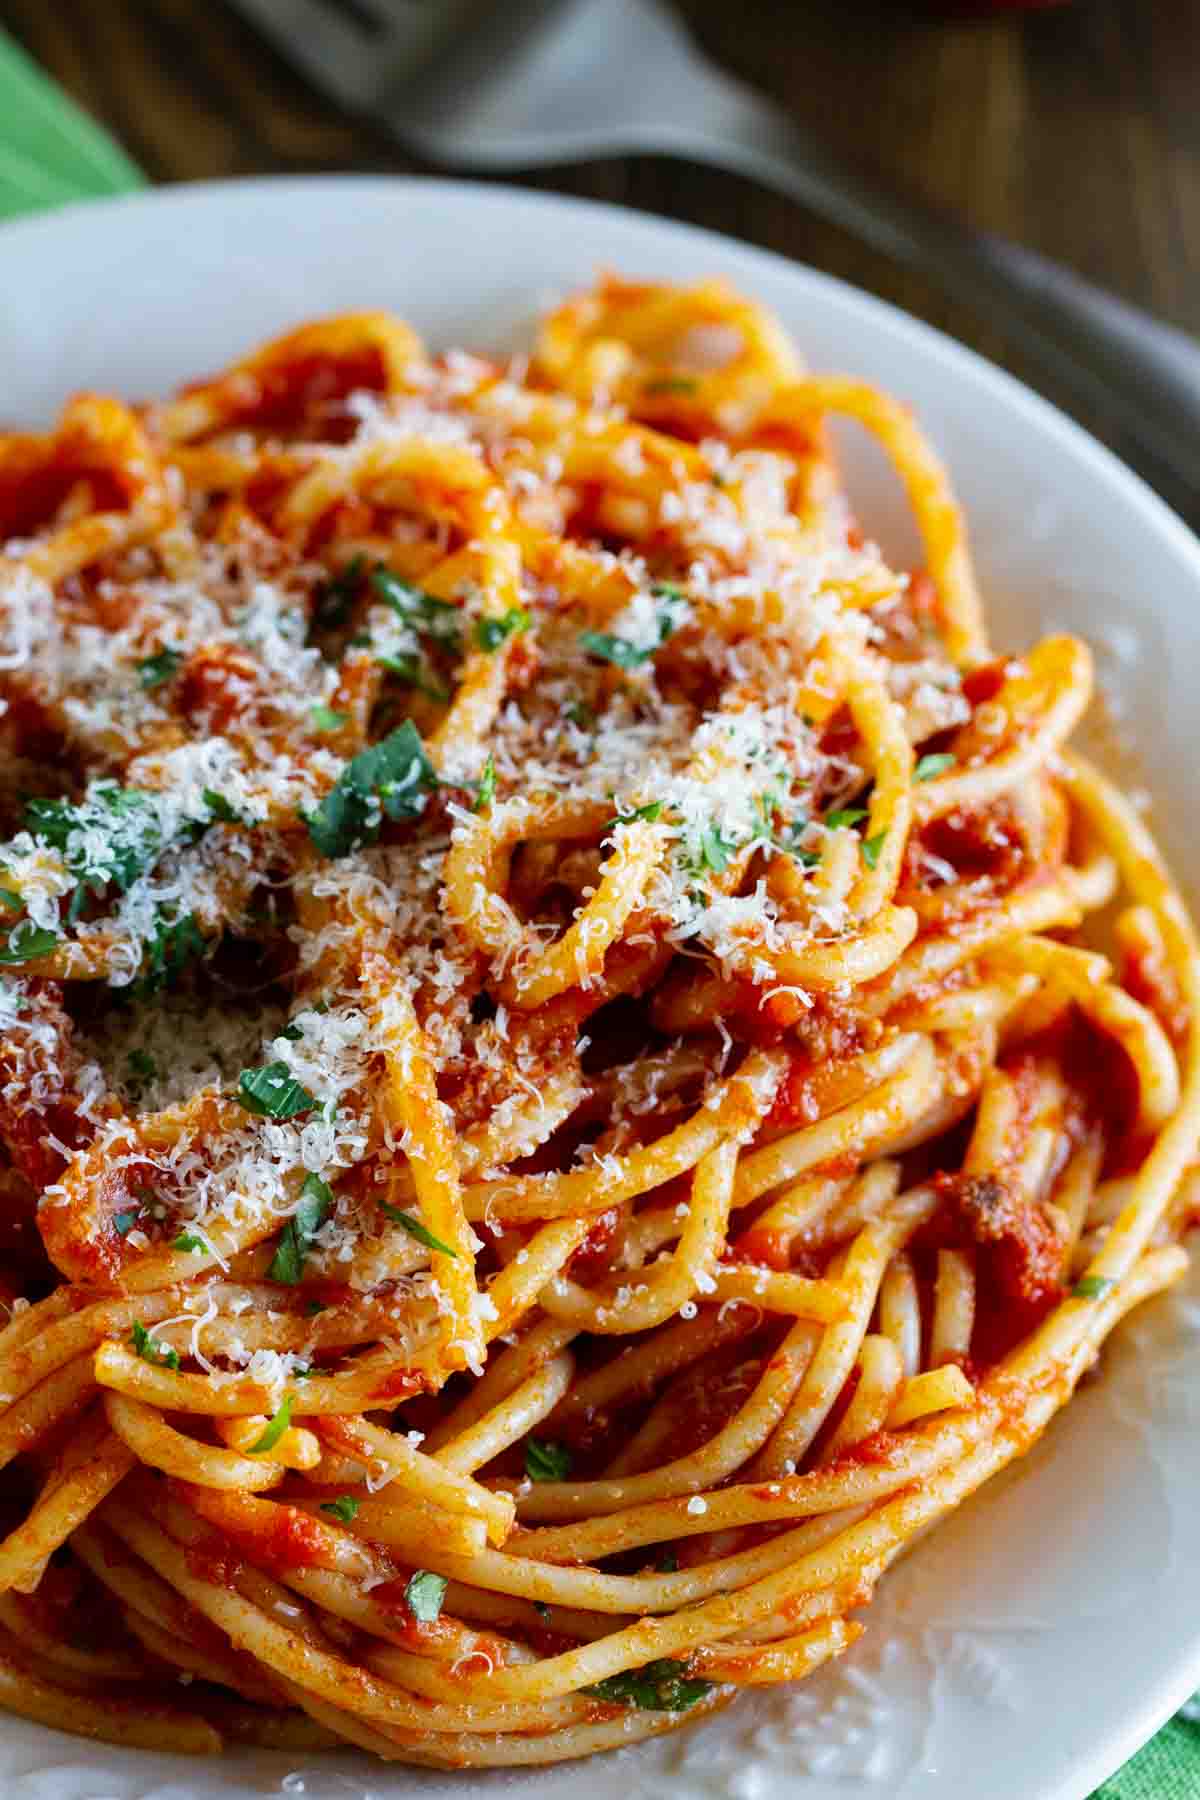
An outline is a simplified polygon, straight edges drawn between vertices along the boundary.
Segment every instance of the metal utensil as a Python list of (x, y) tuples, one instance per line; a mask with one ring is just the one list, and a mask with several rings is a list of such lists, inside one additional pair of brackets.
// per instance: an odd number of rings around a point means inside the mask
[(1172, 480), (1200, 490), (1200, 343), (1033, 252), (898, 198), (858, 177), (775, 104), (717, 69), (701, 55), (662, 0), (351, 0), (232, 0), (314, 84), (353, 110), (369, 113), (433, 161), (476, 169), (527, 167), (612, 154), (673, 154), (747, 174), (855, 233), (875, 248), (932, 276), (944, 289), (1002, 327), (1044, 370), (1112, 420)]

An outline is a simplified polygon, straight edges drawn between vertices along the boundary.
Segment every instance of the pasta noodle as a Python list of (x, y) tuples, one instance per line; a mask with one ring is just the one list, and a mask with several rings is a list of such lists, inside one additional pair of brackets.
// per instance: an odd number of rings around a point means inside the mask
[[(207, 1753), (244, 1742), (313, 1753), (341, 1743), (433, 1768), (511, 1767), (581, 1757), (680, 1726), (758, 1685), (797, 1680), (853, 1645), (874, 1586), (908, 1543), (1038, 1438), (1126, 1311), (1179, 1280), (1200, 1120), (1200, 964), (1191, 922), (1131, 803), (1065, 745), (1092, 692), (1087, 647), (1055, 635), (1016, 659), (991, 652), (961, 515), (938, 459), (902, 406), (859, 381), (808, 374), (774, 319), (716, 281), (683, 288), (607, 279), (550, 314), (527, 361), (430, 353), (400, 321), (370, 312), (305, 325), (158, 405), (79, 396), (50, 433), (0, 436), (0, 1232), (0, 1703), (33, 1720), (121, 1744)], [(924, 541), (924, 568), (897, 574), (863, 536), (839, 482), (826, 420), (854, 418), (893, 458)]]

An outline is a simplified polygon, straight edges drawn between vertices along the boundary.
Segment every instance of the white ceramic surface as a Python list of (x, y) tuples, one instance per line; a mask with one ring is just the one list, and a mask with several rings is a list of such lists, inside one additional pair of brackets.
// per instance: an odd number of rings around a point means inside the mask
[[(1162, 831), (1188, 883), (1200, 877), (1194, 819), (1195, 672), (1200, 669), (1200, 543), (1112, 457), (1029, 391), (937, 333), (828, 278), (726, 240), (624, 211), (468, 183), (323, 179), (178, 189), (77, 209), (0, 230), (0, 418), (43, 422), (70, 390), (90, 386), (145, 396), (212, 369), (259, 338), (311, 314), (382, 304), (400, 310), (436, 343), (504, 347), (526, 333), (535, 309), (603, 267), (674, 279), (722, 273), (777, 309), (815, 366), (850, 370), (886, 385), (914, 406), (948, 459), (966, 509), (998, 643), (1016, 648), (1035, 630), (1062, 624), (1093, 639), (1116, 714), (1142, 752)], [(1152, 1304), (1116, 1334), (1100, 1370), (1029, 1458), (963, 1508), (888, 1578), (853, 1652), (797, 1691), (747, 1696), (722, 1717), (678, 1736), (563, 1769), (523, 1776), (427, 1776), (347, 1756), (306, 1762), (250, 1752), (213, 1764), (94, 1746), (0, 1715), (0, 1792), (9, 1800), (392, 1800), (404, 1796), (539, 1800), (1081, 1800), (1200, 1683), (1200, 1303), (1199, 1280), (1191, 1294)], [(897, 556), (910, 541), (898, 492), (869, 452), (846, 446), (861, 516)]]

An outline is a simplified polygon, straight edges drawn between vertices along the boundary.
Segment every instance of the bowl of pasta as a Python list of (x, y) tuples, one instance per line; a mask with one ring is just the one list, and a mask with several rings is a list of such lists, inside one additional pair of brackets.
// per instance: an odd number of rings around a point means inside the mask
[(555, 1800), (1083, 1797), (1200, 1681), (1200, 1554), (1187, 1523), (1200, 1465), (1194, 1373), (1200, 1328), (1186, 1246), (1200, 1115), (1200, 961), (1186, 894), (1200, 866), (1189, 829), (1200, 547), (1141, 482), (1052, 408), (954, 343), (826, 277), (706, 234), (616, 210), (464, 183), (322, 179), (199, 187), (77, 209), (0, 232), (7, 432), (0, 437), (0, 1230), (0, 1778), (20, 1800), (534, 1794)]

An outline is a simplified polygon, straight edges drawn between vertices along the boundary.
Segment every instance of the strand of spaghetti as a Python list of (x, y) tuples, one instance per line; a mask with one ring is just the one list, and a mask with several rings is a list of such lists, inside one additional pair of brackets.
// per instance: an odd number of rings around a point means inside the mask
[(424, 1441), (427, 1454), (435, 1455), (454, 1439), (471, 1431), (488, 1413), (505, 1402), (508, 1398), (569, 1346), (576, 1334), (572, 1326), (565, 1326), (552, 1319), (544, 1319), (527, 1329), (518, 1342), (491, 1356), (482, 1377), (478, 1379), (466, 1397), (441, 1417), (426, 1434)]
[(407, 1498), (418, 1496), (439, 1507), (484, 1519), (491, 1543), (503, 1542), (513, 1522), (515, 1507), (509, 1496), (486, 1489), (466, 1475), (453, 1470), (415, 1449), (405, 1437), (362, 1420), (322, 1420), (318, 1427), (321, 1437), (338, 1449), (389, 1476), (401, 1476)]
[(695, 1453), (660, 1464), (644, 1473), (580, 1482), (541, 1482), (519, 1497), (518, 1509), (522, 1522), (551, 1519), (581, 1518), (679, 1494), (696, 1493), (714, 1486), (743, 1465), (776, 1426), (811, 1360), (819, 1334), (818, 1328), (806, 1320), (797, 1321), (764, 1368), (751, 1394), (731, 1420)]
[(0, 1415), (0, 1468), (5, 1467), (16, 1456), (34, 1449), (51, 1431), (69, 1419), (83, 1407), (96, 1392), (91, 1353), (85, 1353), (75, 1357), (53, 1373)]
[(399, 1553), (419, 1567), (432, 1534), (444, 1546), (465, 1557), (482, 1553), (487, 1541), (484, 1521), (433, 1507), (426, 1500), (414, 1505), (393, 1495), (373, 1496), (363, 1490), (349, 1494), (340, 1484), (312, 1498), (291, 1492), (288, 1496), (288, 1505), (306, 1513), (338, 1516), (338, 1502), (350, 1500), (356, 1509), (346, 1528), (371, 1543)]
[(770, 410), (770, 417), (785, 417), (793, 411), (839, 412), (856, 420), (877, 437), (892, 459), (903, 482), (924, 543), (928, 568), (938, 592), (941, 622), (951, 656), (968, 665), (984, 661), (988, 653), (982, 606), (969, 558), (964, 523), (945, 470), (907, 410), (901, 404), (864, 383), (845, 378), (809, 376), (777, 393)]
[[(381, 1097), (384, 1112), (396, 1134), (408, 1148), (408, 1161), (427, 1229), (436, 1242), (431, 1261), (444, 1315), (441, 1335), (453, 1366), (481, 1362), (484, 1343), (474, 1273), (475, 1241), (464, 1214), (450, 1117), (438, 1094), (435, 1076), (412, 1002), (404, 987), (393, 982), (386, 958), (371, 951), (363, 957), (362, 983), (377, 1022), (378, 1039), (385, 1055), (385, 1074)], [(373, 1002), (372, 994), (387, 997)]]
[(523, 1437), (550, 1414), (568, 1390), (574, 1370), (574, 1358), (564, 1351), (548, 1362), (495, 1408), (471, 1427), (452, 1438), (435, 1455), (443, 1465), (460, 1473), (469, 1474), (490, 1462), (504, 1450)]
[(848, 647), (839, 644), (836, 662), (841, 664), (842, 684), (850, 715), (865, 747), (867, 763), (874, 775), (863, 839), (876, 845), (873, 865), (862, 860), (845, 900), (850, 918), (867, 921), (878, 913), (896, 888), (913, 818), (912, 768), (913, 756), (900, 709), (860, 653), (854, 658)]
[(937, 1097), (937, 1065), (933, 1048), (928, 1039), (915, 1039), (907, 1064), (862, 1100), (810, 1126), (786, 1136), (743, 1157), (735, 1179), (734, 1206), (739, 1207), (815, 1168), (849, 1152), (860, 1162), (889, 1149), (891, 1140), (909, 1127)]
[(111, 1390), (104, 1395), (104, 1409), (113, 1432), (134, 1453), (140, 1463), (201, 1486), (255, 1492), (278, 1485), (286, 1471), (280, 1461), (262, 1457), (246, 1456), (193, 1439), (169, 1424), (156, 1407)]
[(879, 1294), (879, 1327), (896, 1345), (906, 1379), (912, 1379), (919, 1371), (921, 1354), (921, 1318), (919, 1297), (913, 1263), (907, 1252), (899, 1251), (893, 1257), (884, 1275)]
[(135, 1454), (109, 1432), (102, 1415), (87, 1421), (54, 1463), (25, 1521), (0, 1542), (0, 1594), (16, 1587), (26, 1591), (38, 1584), (48, 1559), (134, 1467)]
[(868, 1224), (849, 1248), (840, 1278), (847, 1305), (844, 1319), (826, 1328), (798, 1391), (764, 1449), (759, 1452), (749, 1473), (770, 1478), (798, 1465), (808, 1451), (858, 1358), (884, 1274), (893, 1255), (932, 1213), (937, 1203), (935, 1193), (918, 1187), (901, 1198), (889, 1216)]
[(133, 1696), (90, 1696), (67, 1690), (36, 1674), (21, 1661), (17, 1646), (4, 1634), (0, 1634), (0, 1701), (7, 1710), (41, 1724), (79, 1736), (133, 1748), (192, 1754), (215, 1754), (223, 1747), (219, 1733), (201, 1714), (169, 1706), (141, 1693)]
[(903, 1372), (898, 1351), (889, 1338), (876, 1334), (870, 1334), (862, 1340), (857, 1357), (859, 1379), (847, 1408), (819, 1452), (819, 1462), (833, 1462), (842, 1454), (880, 1430), (891, 1413), (903, 1387)]
[(904, 1383), (887, 1416), (886, 1423), (888, 1431), (897, 1431), (910, 1423), (931, 1413), (973, 1406), (976, 1394), (970, 1381), (958, 1365), (950, 1363), (938, 1368), (927, 1370), (909, 1377)]
[[(919, 784), (913, 794), (914, 822), (920, 828), (955, 811), (976, 813), (1036, 775), (1068, 737), (1087, 709), (1092, 693), (1092, 658), (1085, 644), (1073, 637), (1053, 636), (1040, 641), (1008, 675), (990, 705), (1006, 715), (1008, 724), (985, 737), (977, 727), (967, 726), (958, 732), (949, 747), (956, 767), (933, 780)], [(996, 753), (996, 742), (1014, 738), (1012, 746)]]
[(686, 1122), (653, 1143), (616, 1160), (616, 1170), (606, 1166), (559, 1175), (518, 1176), (474, 1184), (464, 1191), (467, 1218), (514, 1220), (571, 1217), (610, 1206), (661, 1185), (692, 1168), (726, 1138), (750, 1133), (766, 1112), (784, 1068), (784, 1057), (777, 1051), (752, 1051), (738, 1073), (711, 1090), (700, 1109)]
[(930, 1328), (928, 1358), (931, 1367), (966, 1357), (969, 1353), (976, 1312), (976, 1287), (974, 1263), (969, 1251), (942, 1248), (938, 1250), (933, 1313)]
[(579, 1376), (551, 1418), (551, 1432), (570, 1432), (578, 1424), (610, 1417), (620, 1405), (633, 1404), (701, 1356), (748, 1335), (760, 1317), (756, 1306), (734, 1304), (728, 1307), (703, 1306), (694, 1318), (682, 1319), (656, 1331), (643, 1342), (625, 1347), (618, 1355), (596, 1369)]

